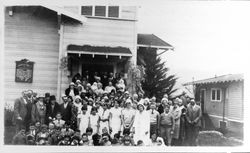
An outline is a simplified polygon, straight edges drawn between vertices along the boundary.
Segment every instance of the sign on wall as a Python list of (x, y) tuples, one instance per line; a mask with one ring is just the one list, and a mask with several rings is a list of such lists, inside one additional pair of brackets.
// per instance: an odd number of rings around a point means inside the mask
[(15, 82), (31, 83), (32, 83), (33, 79), (33, 70), (34, 62), (32, 62), (26, 59), (23, 59), (19, 61), (16, 61), (16, 67), (15, 78)]

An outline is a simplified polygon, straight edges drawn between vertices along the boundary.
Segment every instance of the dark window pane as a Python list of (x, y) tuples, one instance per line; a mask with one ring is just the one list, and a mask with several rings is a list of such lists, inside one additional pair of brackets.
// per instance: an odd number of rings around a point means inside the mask
[(93, 7), (91, 6), (82, 6), (81, 9), (81, 14), (84, 15), (92, 15), (92, 11)]
[(95, 6), (95, 16), (104, 16), (105, 18), (106, 7), (104, 6)]
[(221, 96), (220, 90), (217, 90), (217, 99), (215, 100), (220, 100), (220, 96)]
[(216, 90), (212, 90), (212, 100), (216, 100), (215, 99)]
[(119, 7), (117, 6), (109, 6), (108, 13), (108, 17), (119, 17)]

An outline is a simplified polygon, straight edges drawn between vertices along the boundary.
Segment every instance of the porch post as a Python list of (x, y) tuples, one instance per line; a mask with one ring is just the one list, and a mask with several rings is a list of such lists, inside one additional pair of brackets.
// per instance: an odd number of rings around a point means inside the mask
[(60, 70), (61, 59), (63, 56), (63, 46), (62, 48), (63, 44), (63, 26), (61, 20), (61, 14), (58, 13), (58, 26), (59, 42), (59, 49), (58, 64), (58, 70), (57, 85), (57, 99), (60, 104), (61, 102), (61, 92), (62, 76), (63, 74), (61, 68)]

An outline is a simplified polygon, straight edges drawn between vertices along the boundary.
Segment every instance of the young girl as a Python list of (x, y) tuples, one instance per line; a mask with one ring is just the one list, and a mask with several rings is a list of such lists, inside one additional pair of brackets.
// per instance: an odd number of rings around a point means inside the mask
[(90, 124), (89, 127), (91, 127), (93, 131), (93, 134), (98, 133), (99, 133), (100, 121), (100, 117), (97, 113), (97, 111), (96, 107), (93, 107), (91, 110), (90, 120)]
[(86, 132), (87, 127), (89, 127), (90, 121), (90, 116), (87, 112), (87, 106), (85, 105), (83, 105), (82, 109), (82, 113), (78, 115), (77, 124), (77, 126), (80, 131), (81, 135)]
[(113, 139), (114, 135), (115, 134), (121, 131), (121, 110), (122, 110), (119, 106), (119, 105), (118, 101), (115, 101), (114, 105), (115, 106), (111, 108), (110, 111), (111, 124), (112, 130), (111, 136)]

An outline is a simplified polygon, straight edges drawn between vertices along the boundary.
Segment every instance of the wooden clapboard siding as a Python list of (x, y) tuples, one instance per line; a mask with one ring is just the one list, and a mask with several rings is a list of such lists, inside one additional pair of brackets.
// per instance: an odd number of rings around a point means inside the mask
[[(137, 9), (136, 6), (119, 6), (120, 12), (122, 14), (118, 15), (121, 17), (119, 17), (120, 19), (135, 20), (137, 19), (136, 10)], [(81, 6), (65, 6), (64, 8), (68, 11), (72, 12), (73, 13), (80, 14), (81, 12)]]
[(77, 14), (79, 14), (79, 12), (80, 6), (64, 6), (64, 9), (70, 12)]
[(137, 18), (136, 13), (136, 9), (138, 9), (134, 6), (122, 6), (121, 13), (121, 18), (125, 19), (129, 19), (136, 20)]
[(228, 97), (229, 99), (228, 116), (230, 119), (243, 120), (243, 103), (242, 98), (243, 100), (242, 93), (243, 93), (242, 89), (243, 83), (241, 82), (234, 82), (229, 85), (229, 93)]
[(74, 27), (74, 32), (72, 29), (71, 25), (66, 25), (64, 28), (64, 45), (73, 44), (84, 45), (84, 44), (104, 46), (116, 46), (133, 47), (135, 27), (135, 23), (134, 22), (126, 21), (108, 20), (104, 19), (97, 19), (89, 18), (87, 23), (84, 25), (79, 25), (78, 27)]
[[(5, 88), (5, 102), (9, 103), (13, 103), (15, 98), (18, 98), (23, 90), (31, 89), (43, 95), (46, 91), (56, 95), (57, 87), (58, 60), (59, 46), (59, 37), (58, 33), (57, 24), (56, 14), (51, 13), (52, 16), (44, 17), (42, 12), (38, 15), (34, 14), (30, 11), (28, 7), (22, 7), (22, 9), (16, 8), (13, 16), (9, 16), (7, 11), (5, 14), (5, 46), (4, 50), (5, 58), (5, 73), (4, 71), (5, 80), (4, 84)], [(35, 62), (34, 66), (33, 77), (33, 83), (19, 83), (15, 82), (15, 68), (16, 66), (15, 61), (22, 60), (20, 59), (26, 58), (30, 60)]]

